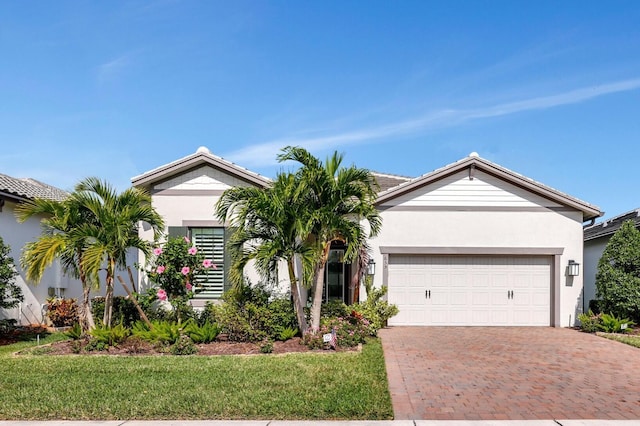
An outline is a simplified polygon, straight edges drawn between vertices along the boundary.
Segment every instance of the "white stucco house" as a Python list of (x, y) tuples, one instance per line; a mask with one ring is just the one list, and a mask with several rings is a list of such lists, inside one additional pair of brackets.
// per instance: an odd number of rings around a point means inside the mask
[(610, 238), (621, 226), (625, 222), (630, 220), (634, 222), (636, 227), (640, 229), (640, 209), (636, 209), (608, 219), (603, 221), (585, 226), (584, 233), (584, 310), (587, 311), (589, 307), (589, 301), (596, 299), (596, 278), (598, 263)]
[[(583, 274), (569, 275), (569, 262), (583, 264), (583, 223), (603, 215), (599, 208), (481, 158), (475, 154), (414, 179), (375, 173), (382, 189), (376, 203), (383, 220), (382, 232), (370, 241), (373, 259), (378, 266), (374, 279), (375, 286), (388, 286), (388, 299), (399, 306), (400, 314), (391, 320), (390, 325), (572, 326), (583, 305)], [(188, 236), (220, 266), (217, 273), (199, 294), (195, 304), (218, 298), (229, 285), (226, 275), (229, 259), (223, 245), (231, 231), (214, 217), (214, 205), (225, 189), (239, 185), (268, 186), (271, 180), (212, 154), (204, 147), (197, 152), (133, 178), (131, 184), (151, 191), (153, 205), (165, 219), (169, 235)], [(353, 302), (354, 294), (349, 287), (352, 278), (352, 267), (342, 262), (342, 248), (336, 245), (332, 250), (325, 280), (325, 298)], [(255, 273), (248, 269), (249, 279), (257, 280)], [(143, 229), (141, 235), (148, 238), (151, 232)]]
[(35, 285), (26, 281), (24, 272), (20, 266), (20, 257), (23, 246), (28, 242), (36, 240), (41, 233), (40, 223), (41, 217), (34, 217), (22, 224), (17, 222), (15, 215), (15, 208), (17, 204), (34, 198), (41, 198), (57, 200), (62, 200), (69, 195), (64, 191), (33, 179), (20, 179), (0, 174), (0, 233), (5, 243), (11, 247), (10, 255), (14, 260), (18, 275), (16, 281), (23, 291), (24, 301), (19, 307), (8, 310), (0, 309), (0, 319), (15, 319), (18, 324), (29, 324), (44, 323), (44, 312), (43, 305), (48, 297), (54, 296), (76, 298), (82, 296), (81, 287), (78, 281), (64, 275), (60, 265), (57, 261), (45, 271), (40, 285)]

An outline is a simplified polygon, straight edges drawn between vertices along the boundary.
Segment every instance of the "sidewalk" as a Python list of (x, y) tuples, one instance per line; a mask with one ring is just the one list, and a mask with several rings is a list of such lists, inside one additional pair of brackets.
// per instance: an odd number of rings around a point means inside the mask
[(192, 421), (152, 420), (140, 421), (136, 420), (108, 421), (69, 421), (56, 420), (52, 421), (0, 421), (0, 426), (156, 426), (280, 426), (319, 426), (323, 425), (338, 426), (640, 426), (640, 420), (405, 420), (383, 421), (312, 421), (292, 420), (288, 421), (272, 420), (254, 420), (248, 421), (238, 420), (198, 420)]

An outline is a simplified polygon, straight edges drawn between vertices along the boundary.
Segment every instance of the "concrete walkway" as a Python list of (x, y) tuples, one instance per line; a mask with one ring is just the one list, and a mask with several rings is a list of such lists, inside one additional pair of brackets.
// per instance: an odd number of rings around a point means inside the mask
[(528, 328), (508, 327), (393, 327), (380, 331), (384, 350), (395, 419), (416, 420), (505, 420), (600, 419), (593, 423), (575, 423), (559, 420), (554, 424), (605, 424), (601, 420), (640, 420), (640, 349), (574, 330), (543, 327)]
[(615, 421), (591, 420), (526, 420), (494, 421), (446, 420), (442, 421), (432, 420), (405, 420), (383, 421), (270, 421), (266, 420), (252, 421), (151, 421), (140, 421), (132, 420), (130, 421), (0, 421), (0, 426), (127, 426), (227, 426), (319, 426), (323, 425), (338, 426), (560, 426), (640, 426), (640, 420)]

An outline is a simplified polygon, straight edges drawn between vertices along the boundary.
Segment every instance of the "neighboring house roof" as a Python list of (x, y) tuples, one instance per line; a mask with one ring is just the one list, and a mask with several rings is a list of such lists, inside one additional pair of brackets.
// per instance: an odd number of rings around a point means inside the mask
[(371, 173), (375, 178), (378, 184), (381, 193), (389, 189), (397, 186), (403, 183), (409, 182), (412, 178), (404, 176), (383, 173), (372, 171)]
[(265, 187), (271, 184), (271, 180), (267, 178), (213, 154), (205, 147), (200, 147), (195, 153), (154, 169), (131, 179), (133, 186), (146, 186), (167, 179), (172, 176), (203, 165), (209, 165), (245, 181), (261, 187)]
[(68, 197), (68, 193), (60, 189), (31, 178), (14, 178), (0, 173), (0, 195), (20, 201), (37, 198), (47, 199), (61, 201)]
[(534, 180), (479, 157), (475, 152), (458, 161), (413, 179), (380, 193), (376, 203), (378, 205), (414, 190), (420, 188), (468, 168), (471, 177), (476, 169), (477, 169), (541, 196), (563, 205), (571, 207), (583, 212), (583, 220), (590, 220), (602, 216), (603, 212), (596, 206), (568, 195)]
[(634, 210), (589, 226), (584, 226), (584, 240), (586, 241), (614, 234), (622, 225), (626, 221), (630, 220), (634, 221), (636, 227), (640, 229), (640, 208)]

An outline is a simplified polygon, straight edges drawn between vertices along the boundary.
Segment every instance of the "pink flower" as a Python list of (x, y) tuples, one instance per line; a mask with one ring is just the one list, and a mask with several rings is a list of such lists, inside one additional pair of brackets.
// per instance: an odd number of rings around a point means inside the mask
[(191, 291), (193, 286), (192, 287), (191, 283), (187, 282), (186, 285), (186, 287), (187, 291)]
[(189, 274), (190, 270), (191, 269), (187, 266), (185, 266), (181, 269), (181, 273), (186, 276), (187, 275)]
[(212, 261), (208, 259), (204, 259), (202, 264), (204, 268), (208, 268), (212, 266)]
[(165, 266), (161, 265), (156, 267), (156, 273), (161, 274), (166, 270)]
[(197, 248), (195, 247), (191, 247), (188, 249), (188, 253), (191, 255), (195, 255), (197, 252)]
[(188, 237), (185, 236), (184, 239), (185, 242), (189, 244), (191, 243), (191, 242)]
[(167, 299), (167, 294), (165, 290), (163, 289), (158, 289), (157, 294), (157, 298), (162, 301), (166, 301)]
[(154, 248), (153, 253), (154, 255), (159, 256), (163, 252), (162, 248), (158, 247), (156, 248)]

